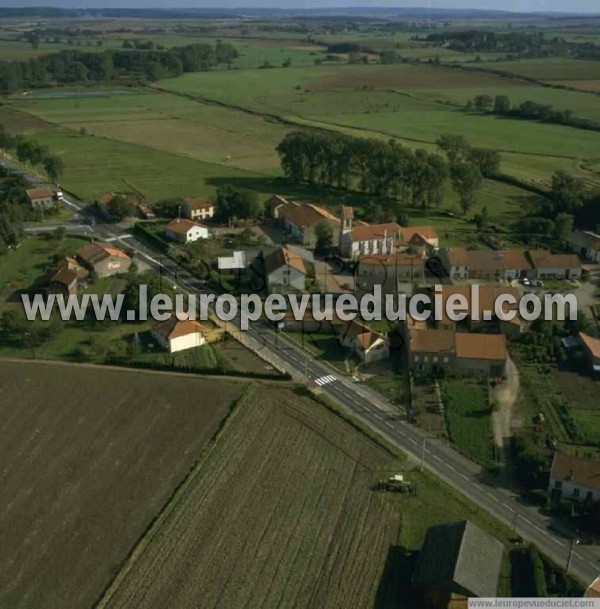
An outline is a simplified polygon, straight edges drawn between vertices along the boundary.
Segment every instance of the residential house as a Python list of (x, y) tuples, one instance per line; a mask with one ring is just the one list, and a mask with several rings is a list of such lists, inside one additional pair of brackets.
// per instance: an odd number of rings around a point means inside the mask
[(451, 248), (440, 251), (440, 260), (448, 276), (453, 280), (478, 279), (493, 281), (505, 280), (510, 281), (526, 277), (530, 278), (547, 279), (553, 278), (562, 279), (577, 279), (581, 277), (582, 268), (577, 256), (570, 254), (553, 254), (548, 250), (529, 250), (521, 249), (499, 250), (467, 250), (463, 248)]
[[(490, 285), (456, 286), (452, 285), (441, 285), (436, 291), (430, 290), (428, 295), (433, 303), (437, 297), (440, 305), (440, 317), (436, 320), (436, 326), (441, 329), (455, 329), (461, 324), (471, 331), (488, 330), (493, 327), (509, 337), (518, 337), (527, 329), (527, 325), (518, 314), (518, 304), (520, 297), (520, 289), (516, 287), (505, 287)], [(448, 302), (455, 304), (459, 302), (466, 305), (466, 319), (462, 322), (456, 322), (448, 316)], [(504, 319), (496, 315), (496, 304), (501, 297), (510, 297), (516, 304), (502, 303), (503, 315), (514, 310), (515, 314), (512, 320)]]
[(146, 220), (155, 219), (156, 215), (152, 209), (147, 205), (139, 203), (136, 207), (139, 217)]
[(497, 334), (482, 334), (458, 332), (446, 329), (415, 329), (408, 332), (408, 347), (409, 363), (412, 369), (427, 370), (437, 367), (468, 371), (480, 373), (499, 378), (505, 375), (508, 356), (505, 336)]
[(357, 282), (362, 287), (370, 289), (375, 285), (380, 285), (384, 289), (397, 290), (398, 284), (420, 282), (424, 280), (424, 260), (420, 256), (409, 254), (396, 254), (392, 255), (373, 255), (360, 257), (356, 263), (355, 274)]
[(162, 322), (156, 322), (152, 327), (151, 334), (164, 349), (168, 350), (171, 354), (204, 345), (206, 342), (205, 332), (200, 323), (184, 318), (181, 319), (174, 315), (167, 320)]
[(215, 208), (213, 203), (206, 199), (200, 198), (196, 198), (186, 197), (182, 207), (183, 214), (186, 219), (194, 221), (197, 220), (207, 220), (213, 218), (215, 212)]
[(449, 278), (453, 280), (465, 280), (469, 278), (469, 258), (467, 250), (463, 247), (454, 247), (441, 250), (439, 256), (440, 261)]
[(55, 199), (53, 190), (49, 187), (38, 187), (26, 190), (26, 194), (33, 209), (46, 210), (50, 209), (56, 206), (57, 204)]
[(585, 359), (588, 367), (593, 373), (598, 374), (600, 373), (600, 340), (584, 333), (580, 333), (579, 336), (583, 349)]
[(276, 212), (278, 220), (285, 230), (289, 232), (294, 240), (308, 247), (315, 247), (317, 244), (317, 231), (316, 229), (319, 224), (326, 224), (331, 228), (332, 234), (332, 245), (337, 245), (339, 238), (339, 219), (327, 210), (319, 206), (313, 204), (292, 202), (288, 202), (276, 208)]
[(293, 203), (283, 197), (279, 195), (273, 195), (264, 203), (265, 210), (268, 216), (273, 219), (278, 219), (279, 215), (279, 210), (284, 206), (294, 205)]
[[(130, 210), (133, 212), (134, 210), (144, 217), (140, 209), (140, 208), (149, 210), (145, 204), (143, 198), (138, 193), (130, 192), (107, 192), (98, 197), (95, 201), (96, 207), (105, 219), (112, 220), (114, 217), (110, 209), (110, 204), (114, 199), (118, 197), (126, 201)], [(153, 217), (152, 211), (151, 214), (149, 217)]]
[(439, 247), (439, 236), (433, 227), (429, 226), (414, 226), (410, 227), (400, 227), (400, 233), (401, 245), (405, 247), (413, 253), (424, 257), (433, 254)]
[(550, 472), (550, 480), (548, 490), (553, 500), (570, 499), (578, 502), (591, 501), (600, 501), (600, 461), (595, 461), (555, 451)]
[(124, 252), (110, 245), (94, 242), (78, 251), (76, 256), (79, 262), (91, 272), (95, 272), (98, 277), (104, 277), (127, 272), (132, 262), (130, 257)]
[(185, 219), (178, 218), (171, 221), (165, 228), (165, 236), (170, 239), (184, 244), (196, 241), (200, 239), (205, 239), (209, 237), (209, 233), (208, 228), (195, 222)]
[(278, 289), (293, 290), (301, 292), (305, 291), (307, 270), (304, 262), (301, 256), (284, 246), (276, 248), (273, 252), (267, 254), (264, 258), (265, 275), (267, 282), (267, 286), (270, 291), (274, 291)]
[(574, 252), (579, 255), (582, 259), (596, 263), (600, 263), (600, 235), (597, 234), (591, 231), (583, 231), (576, 229), (571, 234), (568, 240), (569, 244)]
[(365, 364), (369, 364), (388, 359), (390, 354), (390, 344), (389, 340), (385, 335), (373, 331), (367, 326), (355, 321), (351, 321), (339, 325), (335, 325), (334, 329), (342, 346), (349, 349)]
[(49, 293), (60, 294), (67, 296), (77, 293), (82, 286), (84, 286), (89, 275), (89, 271), (78, 263), (74, 258), (66, 257), (60, 260), (47, 279)]
[(534, 276), (538, 279), (558, 279), (573, 280), (581, 278), (582, 270), (582, 265), (577, 255), (573, 254), (553, 254), (548, 250), (529, 250), (528, 255), (534, 270)]
[(419, 554), (412, 580), (418, 595), (418, 606), (422, 609), (468, 609), (468, 598), (492, 598), (497, 596), (499, 582), (504, 554), (504, 547), (499, 541), (469, 521), (459, 521), (430, 527), (426, 533), (425, 540)]

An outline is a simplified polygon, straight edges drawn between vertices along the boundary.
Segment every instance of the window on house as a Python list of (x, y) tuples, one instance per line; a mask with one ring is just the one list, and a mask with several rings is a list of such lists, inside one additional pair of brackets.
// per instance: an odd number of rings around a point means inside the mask
[(554, 487), (559, 490), (562, 489), (563, 484), (562, 481), (557, 480), (555, 483)]
[(593, 493), (592, 491), (588, 491), (586, 495), (586, 499), (587, 501), (591, 501), (593, 498)]
[(572, 494), (574, 498), (578, 498), (580, 495), (580, 489), (576, 487), (576, 488), (573, 489), (573, 493)]

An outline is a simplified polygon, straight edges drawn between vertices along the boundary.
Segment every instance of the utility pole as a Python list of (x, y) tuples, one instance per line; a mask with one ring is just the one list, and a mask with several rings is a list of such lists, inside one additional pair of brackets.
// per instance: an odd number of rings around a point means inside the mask
[(573, 539), (571, 542), (569, 553), (566, 566), (566, 573), (568, 576), (570, 569), (571, 565), (575, 546), (579, 544), (580, 543), (578, 539)]

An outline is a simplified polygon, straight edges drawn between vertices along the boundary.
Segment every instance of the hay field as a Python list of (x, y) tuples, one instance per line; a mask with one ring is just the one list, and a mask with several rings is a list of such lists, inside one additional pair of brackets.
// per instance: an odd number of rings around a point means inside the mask
[(239, 406), (216, 445), (138, 548), (98, 607), (175, 607), (197, 607), (200, 598), (203, 608), (305, 607), (362, 608), (374, 605), (390, 547), (397, 540), (399, 521), (382, 496), (370, 489), (378, 470), (390, 460), (390, 455), (318, 404), (288, 392), (262, 389), (251, 400)]
[(29, 99), (19, 104), (20, 109), (50, 122), (58, 124), (78, 132), (83, 127), (89, 134), (186, 156), (210, 163), (224, 164), (230, 167), (277, 174), (279, 169), (279, 161), (274, 148), (290, 129), (261, 118), (213, 105), (203, 104), (171, 94), (135, 92), (129, 95), (107, 95), (100, 97), (84, 97), (76, 96), (57, 99)]
[(131, 549), (183, 479), (243, 389), (242, 383), (103, 369), (0, 361), (0, 382), (3, 390), (0, 402), (0, 458), (3, 464), (0, 502), (0, 606), (15, 609), (79, 609), (92, 606)]

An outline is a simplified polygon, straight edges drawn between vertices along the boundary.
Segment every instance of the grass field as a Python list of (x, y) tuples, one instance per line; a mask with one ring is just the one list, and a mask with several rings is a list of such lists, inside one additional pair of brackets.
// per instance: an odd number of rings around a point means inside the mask
[[(92, 606), (133, 546), (185, 476), (241, 392), (243, 384), (131, 372), (75, 368), (67, 366), (0, 362), (0, 378), (3, 398), (0, 402), (0, 453), (4, 467), (0, 498), (4, 508), (0, 517), (0, 539), (3, 547), (12, 551), (0, 553), (0, 603), (3, 607), (79, 609)], [(208, 401), (198, 396), (211, 395)]]
[(97, 607), (102, 608), (127, 607), (134, 601), (139, 609), (169, 605), (183, 609), (196, 606), (200, 597), (203, 608), (280, 607), (376, 607), (415, 607), (408, 590), (412, 565), (411, 552), (421, 545), (427, 527), (435, 523), (467, 517), (506, 542), (509, 532), (428, 475), (412, 469), (407, 475), (419, 483), (419, 497), (382, 496), (371, 489), (374, 482), (392, 466), (406, 471), (407, 463), (392, 462), (393, 456), (320, 405), (286, 391), (275, 392), (262, 385), (248, 401), (239, 405), (213, 449), (191, 474), (187, 482), (140, 543)]
[(20, 103), (20, 108), (45, 120), (68, 128), (76, 132), (83, 128), (90, 134), (113, 140), (140, 145), (152, 149), (170, 152), (210, 163), (221, 164), (229, 167), (279, 174), (279, 160), (274, 148), (290, 129), (258, 117), (212, 105), (203, 104), (171, 94), (136, 92), (129, 95), (109, 95), (98, 97), (82, 96), (64, 97), (60, 99), (32, 99)]
[(499, 70), (509, 72), (517, 75), (521, 75), (543, 81), (562, 81), (566, 79), (575, 80), (591, 80), (600, 79), (600, 63), (596, 61), (559, 58), (543, 58), (541, 59), (531, 59), (506, 62), (495, 62), (489, 65), (490, 69)]
[(483, 384), (478, 384), (461, 380), (451, 380), (443, 382), (442, 387), (446, 421), (449, 436), (451, 441), (458, 450), (476, 462), (485, 467), (494, 464), (495, 460), (491, 435), (490, 408), (487, 387)]

